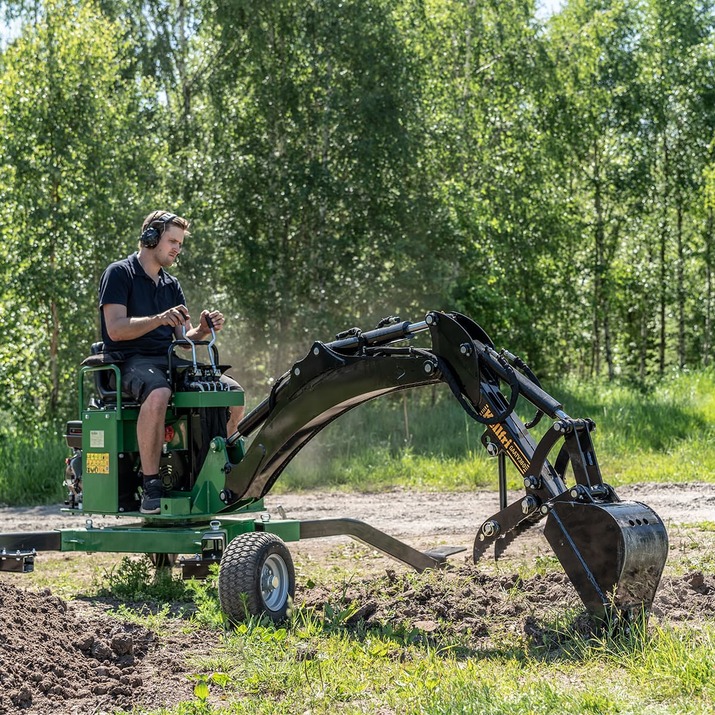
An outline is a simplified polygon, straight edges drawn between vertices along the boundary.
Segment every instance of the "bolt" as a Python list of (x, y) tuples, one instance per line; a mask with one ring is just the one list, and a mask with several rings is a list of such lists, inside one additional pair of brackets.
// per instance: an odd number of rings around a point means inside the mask
[(540, 513), (544, 515), (548, 514), (550, 507), (548, 504), (543, 504), (540, 508)]
[(570, 490), (570, 496), (575, 499), (579, 498), (580, 494), (578, 489), (576, 488), (574, 488)]
[(433, 370), (433, 366), (431, 362), (425, 362), (424, 367), (424, 371), (428, 374), (430, 374)]
[(498, 455), (499, 449), (499, 448), (496, 443), (490, 442), (485, 447), (487, 452), (489, 456), (494, 457)]
[(499, 523), (493, 520), (489, 520), (483, 524), (481, 530), (483, 535), (488, 538), (494, 536), (499, 533), (500, 529)]
[(318, 354), (319, 356), (320, 351), (319, 347), (315, 346), (313, 350), (313, 354), (317, 356)]
[(472, 353), (472, 345), (468, 343), (464, 343), (460, 345), (460, 353), (465, 356), (469, 357)]
[(299, 376), (301, 372), (299, 367), (295, 367), (293, 371), (293, 372), (295, 376)]
[(535, 498), (531, 496), (527, 496), (522, 500), (521, 505), (522, 512), (524, 515), (528, 514), (534, 510), (537, 506), (537, 502)]
[(534, 489), (538, 488), (539, 481), (536, 477), (532, 476), (528, 476), (523, 479), (525, 489)]
[(432, 325), (437, 323), (437, 316), (432, 313), (430, 313), (425, 316), (425, 321), (428, 325)]

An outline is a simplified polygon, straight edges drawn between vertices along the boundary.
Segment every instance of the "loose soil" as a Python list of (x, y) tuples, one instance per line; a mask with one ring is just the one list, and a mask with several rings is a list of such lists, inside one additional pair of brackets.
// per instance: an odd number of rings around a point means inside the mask
[[(479, 525), (499, 508), (493, 492), (438, 494), (399, 490), (376, 494), (321, 493), (272, 495), (266, 504), (268, 513), (307, 520), (338, 516), (358, 518), (419, 548), (443, 545), (463, 546), (467, 552), (451, 558), (447, 570), (419, 576), (363, 545), (340, 536), (289, 545), (298, 566), (297, 603), (321, 610), (326, 603), (344, 608), (346, 625), (390, 624), (442, 642), (458, 637), (461, 644), (482, 652), (489, 649), (495, 634), (506, 629), (545, 647), (558, 647), (559, 634), (573, 629), (586, 632), (590, 626), (574, 590), (565, 575), (552, 569), (523, 578), (517, 575), (523, 565), (551, 559), (552, 553), (537, 526), (512, 544), (499, 563), (470, 563), (471, 543)], [(168, 706), (191, 699), (197, 659), (212, 652), (222, 638), (216, 631), (187, 630), (180, 619), (171, 620), (159, 635), (145, 626), (120, 620), (100, 599), (63, 600), (47, 590), (27, 590), (19, 574), (1, 573), (0, 582), (0, 712), (79, 715)], [(669, 562), (652, 611), (654, 620), (694, 622), (715, 618), (715, 575), (688, 566), (711, 549), (715, 540), (715, 487), (704, 484), (650, 484), (618, 489), (620, 498), (648, 503), (667, 523), (671, 544)], [(61, 514), (58, 506), (0, 510), (2, 532), (82, 527), (86, 519)], [(330, 582), (332, 568), (340, 568), (343, 583)], [(94, 518), (95, 526), (115, 520)], [(42, 569), (43, 555), (38, 555), (36, 570)], [(62, 557), (82, 560), (81, 553)], [(345, 569), (353, 574), (345, 585)]]

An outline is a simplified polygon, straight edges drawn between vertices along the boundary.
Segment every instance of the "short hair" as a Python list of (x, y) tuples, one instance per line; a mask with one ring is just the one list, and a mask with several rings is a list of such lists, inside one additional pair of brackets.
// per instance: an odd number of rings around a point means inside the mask
[(164, 227), (171, 225), (175, 225), (187, 232), (190, 224), (189, 221), (166, 210), (156, 210), (148, 214), (145, 218), (142, 225), (141, 233), (144, 233), (154, 222), (161, 221), (163, 218), (171, 216), (170, 220), (166, 221)]

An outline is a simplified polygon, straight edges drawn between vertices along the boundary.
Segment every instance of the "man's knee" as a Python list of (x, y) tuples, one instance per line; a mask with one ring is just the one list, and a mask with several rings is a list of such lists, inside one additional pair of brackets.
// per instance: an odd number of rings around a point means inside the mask
[(172, 393), (170, 388), (159, 387), (152, 390), (146, 396), (142, 404), (142, 410), (149, 412), (158, 412), (163, 411), (165, 412), (168, 406)]
[(231, 377), (225, 374), (220, 376), (220, 381), (226, 385), (228, 390), (234, 390), (243, 392), (243, 389), (238, 382)]

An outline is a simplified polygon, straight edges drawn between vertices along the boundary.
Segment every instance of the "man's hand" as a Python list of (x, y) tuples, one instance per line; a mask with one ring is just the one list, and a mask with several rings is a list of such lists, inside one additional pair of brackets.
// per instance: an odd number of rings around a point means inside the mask
[[(203, 310), (201, 314), (199, 329), (203, 334), (210, 334), (212, 325), (215, 332), (220, 331), (224, 325), (225, 319), (222, 313), (217, 310), (211, 311)], [(211, 324), (210, 326), (207, 317), (210, 319)]]
[(188, 328), (190, 325), (190, 316), (187, 307), (183, 305), (178, 305), (162, 313), (157, 316), (162, 326), (163, 325), (167, 325), (175, 328), (185, 326)]

